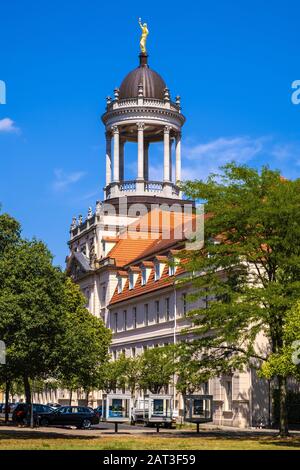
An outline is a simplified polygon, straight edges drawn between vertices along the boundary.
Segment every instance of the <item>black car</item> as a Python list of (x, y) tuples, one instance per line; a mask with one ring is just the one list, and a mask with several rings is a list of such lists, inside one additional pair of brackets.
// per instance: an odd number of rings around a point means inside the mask
[(95, 412), (92, 408), (81, 406), (63, 406), (56, 410), (55, 410), (48, 414), (44, 414), (40, 416), (39, 423), (41, 426), (56, 425), (62, 425), (75, 426), (78, 428), (89, 429), (92, 424), (99, 424), (99, 413)]
[[(12, 416), (12, 421), (21, 424), (29, 424), (31, 415), (30, 410), (30, 405), (23, 403), (19, 403), (13, 411)], [(50, 407), (46, 405), (40, 404), (33, 404), (33, 414), (34, 424), (38, 424), (42, 416), (45, 415), (51, 414), (54, 410)]]
[(100, 405), (94, 409), (95, 413), (98, 413), (100, 418), (102, 417), (102, 411), (103, 413), (102, 408), (102, 406)]

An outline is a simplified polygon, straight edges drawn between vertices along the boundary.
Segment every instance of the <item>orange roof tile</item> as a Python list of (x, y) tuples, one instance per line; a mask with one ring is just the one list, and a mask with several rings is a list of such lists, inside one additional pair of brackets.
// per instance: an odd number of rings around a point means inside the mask
[(129, 238), (127, 239), (120, 239), (107, 255), (107, 257), (115, 259), (116, 266), (121, 267), (129, 263), (136, 258), (142, 255), (143, 252), (151, 247), (155, 242), (155, 240), (133, 240)]
[(155, 281), (154, 274), (154, 269), (152, 269), (147, 282), (144, 286), (141, 283), (141, 277), (140, 273), (133, 289), (129, 289), (129, 282), (127, 281), (121, 293), (118, 293), (117, 287), (109, 304), (109, 306), (115, 305), (120, 302), (129, 300), (138, 296), (171, 286), (172, 286), (176, 277), (185, 272), (182, 266), (177, 267), (175, 276), (169, 276), (169, 270), (166, 265), (159, 280)]

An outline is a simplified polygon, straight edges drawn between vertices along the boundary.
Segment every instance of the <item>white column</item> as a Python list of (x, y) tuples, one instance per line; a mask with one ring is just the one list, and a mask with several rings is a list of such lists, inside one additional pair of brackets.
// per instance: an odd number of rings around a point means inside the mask
[(149, 148), (150, 142), (146, 142), (148, 141), (144, 142), (144, 178), (146, 181), (149, 180), (149, 157), (148, 159), (149, 152)]
[(179, 131), (176, 136), (176, 156), (175, 175), (175, 183), (179, 181), (181, 181), (181, 134)]
[(164, 129), (164, 174), (163, 178), (164, 182), (169, 182), (170, 180), (170, 130), (170, 126), (165, 126)]
[(169, 162), (170, 160), (169, 167), (169, 174), (170, 172), (169, 180), (172, 181), (172, 148), (173, 140), (174, 139), (170, 138), (170, 157)]
[(139, 123), (137, 124), (138, 132), (138, 174), (137, 179), (139, 180), (143, 180), (144, 178), (144, 123)]
[(114, 144), (114, 182), (119, 182), (119, 130), (117, 126), (113, 126), (113, 130)]
[(124, 148), (125, 142), (124, 140), (119, 142), (119, 175), (120, 181), (124, 181)]
[(111, 182), (112, 169), (111, 160), (111, 134), (108, 132), (107, 131), (105, 135), (106, 137), (106, 186), (108, 186)]

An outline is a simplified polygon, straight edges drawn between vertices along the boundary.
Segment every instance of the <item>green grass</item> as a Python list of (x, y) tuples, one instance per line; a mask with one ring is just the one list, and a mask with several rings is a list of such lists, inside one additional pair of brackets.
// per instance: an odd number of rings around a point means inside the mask
[(146, 435), (127, 436), (117, 435), (98, 437), (80, 437), (52, 435), (51, 437), (46, 434), (35, 435), (29, 432), (13, 437), (10, 432), (0, 432), (0, 450), (225, 450), (277, 450), (288, 449), (293, 450), (300, 449), (300, 438), (294, 438), (281, 439), (273, 437), (249, 438), (213, 437), (208, 437), (185, 435), (179, 435), (176, 437), (168, 435), (155, 436), (151, 435), (145, 436)]

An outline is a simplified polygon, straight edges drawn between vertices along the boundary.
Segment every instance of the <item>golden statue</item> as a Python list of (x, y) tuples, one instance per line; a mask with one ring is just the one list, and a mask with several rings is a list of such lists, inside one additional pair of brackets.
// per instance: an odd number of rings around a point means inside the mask
[(139, 19), (139, 24), (142, 30), (142, 34), (140, 42), (140, 48), (142, 53), (146, 53), (146, 43), (147, 37), (149, 33), (147, 26), (147, 23), (142, 24), (141, 19), (140, 17)]

